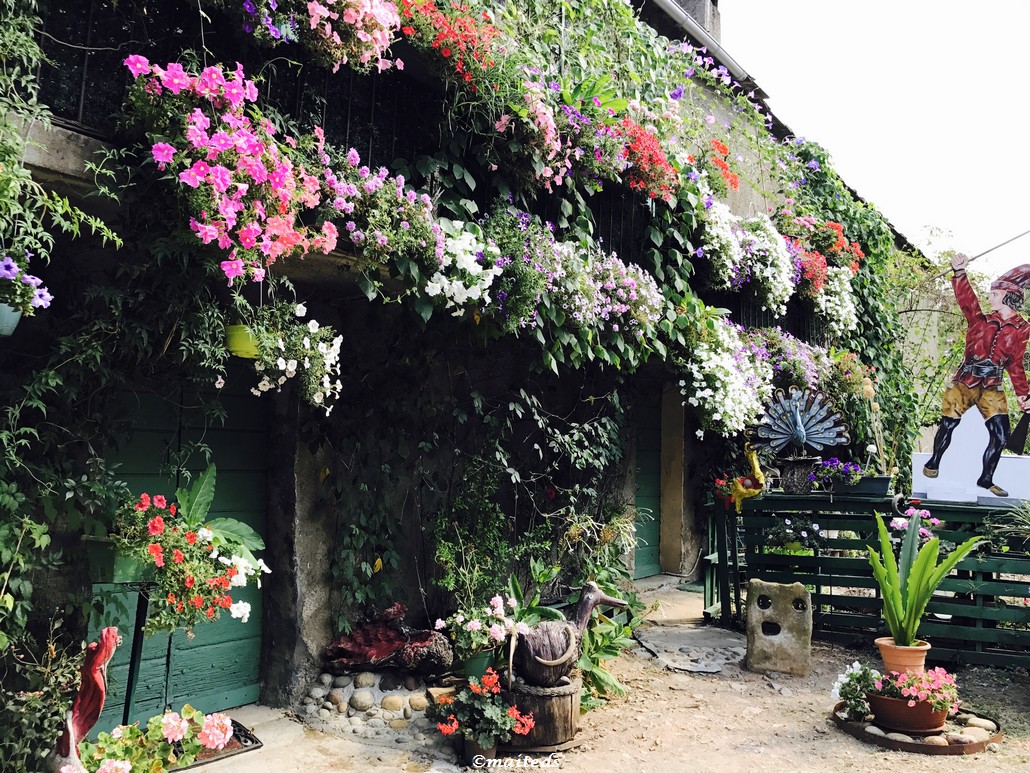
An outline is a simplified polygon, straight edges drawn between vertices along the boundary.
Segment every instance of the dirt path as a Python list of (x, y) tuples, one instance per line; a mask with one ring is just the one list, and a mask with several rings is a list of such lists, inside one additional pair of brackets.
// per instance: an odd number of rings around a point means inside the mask
[[(929, 756), (883, 750), (845, 735), (828, 718), (833, 702), (829, 695), (837, 674), (856, 658), (876, 667), (879, 656), (872, 650), (860, 652), (818, 643), (813, 644), (813, 673), (808, 677), (755, 674), (732, 667), (719, 674), (700, 675), (661, 669), (654, 659), (631, 653), (615, 661), (610, 669), (628, 689), (628, 695), (582, 717), (582, 747), (562, 755), (560, 770), (599, 773), (603, 771), (690, 771), (694, 773), (749, 773), (753, 771), (804, 772), (871, 771), (902, 768), (906, 771), (1030, 771), (1030, 679), (1025, 671), (978, 668), (965, 669), (958, 674), (961, 699), (973, 708), (1000, 721), (1006, 734), (998, 751), (966, 756)], [(701, 607), (697, 594), (667, 591), (656, 596), (662, 606), (650, 617), (663, 624), (692, 623)]]
[[(782, 773), (862, 773), (885, 770), (909, 773), (1027, 773), (1030, 769), (1030, 679), (1024, 670), (969, 668), (957, 673), (961, 699), (980, 714), (999, 720), (1005, 735), (997, 751), (965, 756), (930, 756), (884, 750), (849, 737), (828, 719), (833, 702), (829, 694), (837, 675), (856, 659), (879, 668), (879, 657), (872, 646), (861, 652), (815, 643), (813, 647), (813, 671), (809, 677), (754, 674), (730, 663), (718, 674), (695, 674), (668, 670), (642, 649), (614, 660), (610, 669), (627, 688), (627, 694), (580, 718), (579, 747), (556, 756), (552, 769), (572, 773), (748, 773), (763, 771)], [(457, 773), (458, 767), (429, 749), (418, 751), (369, 745), (352, 736), (344, 737), (310, 729), (269, 708), (253, 707), (271, 718), (257, 729), (265, 748), (205, 767), (213, 773), (314, 773), (324, 771), (404, 771), (412, 773)], [(699, 626), (703, 602), (699, 594), (665, 589), (644, 599), (660, 603), (645, 625), (661, 625), (676, 636)], [(508, 757), (510, 768), (516, 768), (518, 757)], [(720, 632), (707, 628), (697, 634), (714, 635)]]

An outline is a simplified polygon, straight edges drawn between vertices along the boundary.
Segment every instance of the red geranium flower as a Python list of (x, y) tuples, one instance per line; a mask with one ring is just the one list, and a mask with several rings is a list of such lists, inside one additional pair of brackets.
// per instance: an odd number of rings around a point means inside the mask
[(163, 534), (165, 529), (165, 524), (163, 518), (160, 516), (156, 516), (148, 522), (148, 533), (152, 536)]

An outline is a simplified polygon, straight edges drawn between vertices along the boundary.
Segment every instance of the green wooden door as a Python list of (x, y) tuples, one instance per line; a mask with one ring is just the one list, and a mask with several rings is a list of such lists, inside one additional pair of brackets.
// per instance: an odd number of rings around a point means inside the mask
[[(162, 493), (171, 498), (176, 488), (187, 483), (185, 473), (176, 478), (166, 473), (174, 459), (185, 456), (181, 467), (194, 476), (208, 465), (202, 453), (188, 453), (200, 442), (211, 448), (211, 460), (217, 467), (216, 494), (210, 515), (237, 517), (264, 535), (265, 516), (267, 403), (249, 395), (246, 386), (253, 374), (237, 374), (224, 389), (223, 399), (230, 412), (224, 424), (207, 425), (197, 411), (183, 407), (176, 387), (124, 395), (121, 409), (132, 421), (123, 443), (109, 455), (110, 461), (121, 465), (117, 472), (134, 493)], [(177, 709), (185, 702), (207, 713), (252, 702), (258, 698), (261, 637), (261, 590), (252, 584), (243, 589), (234, 589), (233, 598), (251, 603), (250, 619), (244, 624), (224, 613), (218, 621), (197, 626), (193, 640), (180, 632), (143, 638), (137, 678), (131, 696), (130, 722), (143, 721), (167, 707)], [(108, 730), (123, 720), (134, 635), (133, 630), (139, 594), (125, 586), (94, 585), (94, 594), (105, 599), (105, 615), (94, 626), (117, 625), (123, 638), (109, 669), (109, 687), (105, 708), (95, 730)]]
[(661, 398), (659, 389), (654, 389), (636, 410), (636, 423), (637, 451), (635, 504), (639, 512), (636, 528), (637, 540), (633, 573), (634, 579), (652, 576), (660, 573), (659, 539), (660, 535), (661, 433)]

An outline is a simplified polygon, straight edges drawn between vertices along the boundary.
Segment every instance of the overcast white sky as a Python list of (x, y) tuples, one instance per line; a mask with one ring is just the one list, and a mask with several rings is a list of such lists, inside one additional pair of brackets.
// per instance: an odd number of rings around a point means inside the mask
[[(1030, 1), (998, 0), (984, 3), (930, 0), (721, 0), (722, 46), (767, 92), (771, 109), (795, 132), (826, 147), (841, 178), (880, 210), (912, 242), (926, 249), (929, 227), (951, 233), (940, 247), (953, 247), (973, 255), (1030, 228)], [(978, 267), (993, 276), (1019, 263), (1030, 263), (1029, 234), (981, 260)]]

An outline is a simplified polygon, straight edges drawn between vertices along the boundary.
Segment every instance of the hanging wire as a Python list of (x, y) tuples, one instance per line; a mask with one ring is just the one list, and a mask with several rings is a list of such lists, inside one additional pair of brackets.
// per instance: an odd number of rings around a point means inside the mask
[(205, 19), (207, 18), (202, 9), (200, 0), (197, 0), (198, 15), (200, 20), (200, 32), (202, 55), (202, 59), (204, 68), (207, 68), (208, 64), (207, 57), (208, 51), (205, 38)]

